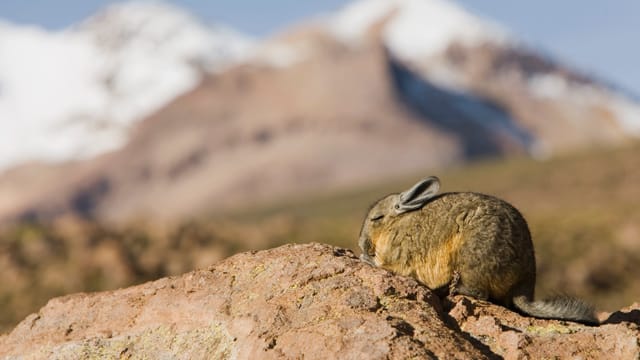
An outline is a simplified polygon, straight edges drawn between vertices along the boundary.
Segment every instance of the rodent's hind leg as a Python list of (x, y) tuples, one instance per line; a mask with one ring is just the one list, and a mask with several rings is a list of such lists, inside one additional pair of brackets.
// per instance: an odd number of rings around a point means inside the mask
[(488, 300), (489, 295), (487, 290), (465, 284), (458, 271), (454, 271), (452, 280), (449, 286), (449, 295), (464, 295), (469, 296), (475, 298), (479, 300)]

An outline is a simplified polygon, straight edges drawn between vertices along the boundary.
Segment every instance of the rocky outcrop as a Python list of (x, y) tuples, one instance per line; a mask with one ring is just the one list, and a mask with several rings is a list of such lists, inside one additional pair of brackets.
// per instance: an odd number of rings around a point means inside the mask
[(364, 264), (350, 251), (321, 244), (303, 245), (288, 245), (265, 251), (239, 254), (208, 268), (120, 290), (89, 294), (79, 294), (53, 299), (37, 313), (29, 316), (10, 333), (0, 337), (0, 358), (67, 359), (94, 358), (176, 358), (187, 359), (210, 358), (368, 358), (543, 358), (548, 357), (573, 358), (637, 358), (640, 354), (640, 303), (608, 316), (601, 326), (593, 327), (567, 322), (526, 318), (499, 306), (463, 297), (442, 300), (413, 279), (394, 275), (384, 270)]
[(637, 359), (640, 355), (640, 304), (636, 304), (611, 315), (603, 314), (606, 318), (600, 326), (586, 326), (570, 322), (535, 319), (521, 316), (505, 308), (464, 297), (456, 297), (448, 313), (454, 327), (485, 344), (493, 354), (508, 359), (547, 359), (551, 358), (566, 359), (578, 358), (583, 359)]

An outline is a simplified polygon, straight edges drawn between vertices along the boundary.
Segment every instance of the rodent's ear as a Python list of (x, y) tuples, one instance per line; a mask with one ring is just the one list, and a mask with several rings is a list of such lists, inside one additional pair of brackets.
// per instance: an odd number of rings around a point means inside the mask
[(438, 193), (440, 186), (440, 182), (438, 178), (434, 176), (431, 176), (422, 180), (406, 191), (401, 193), (398, 198), (398, 202), (395, 207), (397, 213), (402, 213), (419, 209)]

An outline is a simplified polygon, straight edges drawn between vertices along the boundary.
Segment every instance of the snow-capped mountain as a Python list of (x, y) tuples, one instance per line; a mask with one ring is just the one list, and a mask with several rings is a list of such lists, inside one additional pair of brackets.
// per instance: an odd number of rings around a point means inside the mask
[[(97, 159), (56, 166), (23, 166), (0, 176), (0, 218), (50, 219), (68, 213), (104, 220), (121, 221), (136, 216), (173, 219), (291, 196), (366, 183), (484, 157), (517, 154), (544, 157), (591, 146), (621, 144), (640, 137), (640, 106), (627, 96), (521, 43), (504, 29), (446, 0), (359, 0), (331, 15), (312, 19), (268, 39), (252, 42), (229, 31), (212, 30), (197, 24), (188, 16), (159, 4), (159, 13), (148, 18), (150, 10), (136, 12), (136, 3), (110, 9), (66, 31), (45, 37), (75, 36), (77, 40), (53, 42), (57, 47), (46, 64), (60, 70), (38, 73), (36, 79), (50, 77), (40, 88), (30, 85), (6, 87), (36, 93), (41, 105), (30, 108), (30, 97), (24, 97), (24, 107), (3, 107), (28, 112), (38, 139), (33, 147), (55, 155), (53, 131), (61, 131), (75, 147), (73, 152), (61, 142), (58, 157), (96, 153), (97, 134), (117, 134), (107, 148), (118, 149)], [(49, 87), (79, 101), (46, 103)], [(121, 131), (147, 114), (126, 138)], [(29, 70), (35, 73), (41, 61), (28, 58)], [(73, 67), (60, 53), (75, 54)], [(35, 121), (45, 121), (46, 128), (37, 127)], [(86, 130), (101, 127), (115, 132)], [(1, 133), (14, 143), (21, 140)], [(13, 79), (3, 70), (1, 79)], [(57, 116), (43, 120), (48, 112)], [(3, 113), (0, 126), (6, 126)]]
[[(378, 37), (393, 57), (406, 63), (427, 82), (463, 97), (468, 95), (498, 98), (500, 103), (507, 106), (521, 100), (512, 98), (530, 97), (544, 106), (554, 107), (560, 118), (569, 118), (575, 133), (589, 133), (588, 138), (566, 141), (567, 145), (561, 144), (564, 140), (538, 133), (529, 150), (534, 155), (546, 155), (558, 149), (575, 147), (579, 141), (614, 142), (621, 140), (611, 132), (640, 138), (640, 105), (628, 96), (605, 84), (576, 72), (528, 47), (499, 25), (489, 20), (470, 13), (453, 1), (441, 0), (356, 0), (326, 20), (327, 31), (352, 47), (367, 41), (369, 34), (381, 21)], [(500, 117), (467, 103), (465, 109), (480, 116), (476, 121), (514, 136), (513, 130), (506, 129)], [(428, 90), (413, 83), (409, 96), (428, 99)], [(516, 120), (532, 129), (539, 126), (529, 113)], [(507, 91), (496, 94), (496, 83)], [(606, 118), (605, 122), (589, 120), (594, 117)], [(515, 115), (519, 110), (508, 109)]]
[(22, 161), (35, 160), (56, 161), (90, 157), (103, 152), (119, 148), (125, 143), (128, 131), (133, 122), (143, 118), (199, 83), (203, 71), (215, 71), (244, 57), (252, 46), (252, 40), (224, 27), (207, 27), (178, 7), (156, 2), (133, 2), (112, 5), (83, 22), (63, 31), (50, 32), (34, 27), (0, 23), (0, 169)]

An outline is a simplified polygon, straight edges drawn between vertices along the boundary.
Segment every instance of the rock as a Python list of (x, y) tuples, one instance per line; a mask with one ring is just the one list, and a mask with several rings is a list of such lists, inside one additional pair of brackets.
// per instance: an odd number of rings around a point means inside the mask
[(522, 316), (503, 307), (469, 298), (457, 296), (453, 300), (449, 314), (453, 326), (489, 347), (490, 351), (506, 359), (540, 359), (547, 358), (570, 359), (601, 359), (605, 358), (618, 359), (640, 359), (640, 304), (635, 304), (611, 315), (598, 326), (587, 326), (567, 321), (545, 320)]
[(596, 358), (613, 356), (617, 358), (637, 358), (640, 353), (639, 317), (640, 303), (611, 315), (602, 326), (593, 327), (567, 322), (526, 318), (502, 307), (464, 297), (457, 297), (443, 301), (413, 279), (394, 275), (384, 270), (364, 264), (350, 251), (326, 245), (284, 245), (271, 250), (239, 254), (208, 268), (119, 290), (88, 294), (79, 294), (53, 299), (36, 314), (29, 315), (10, 333), (0, 337), (0, 358), (64, 359), (105, 358), (173, 358), (184, 359), (215, 358), (339, 358), (352, 359), (457, 358), (461, 359), (567, 357)]

